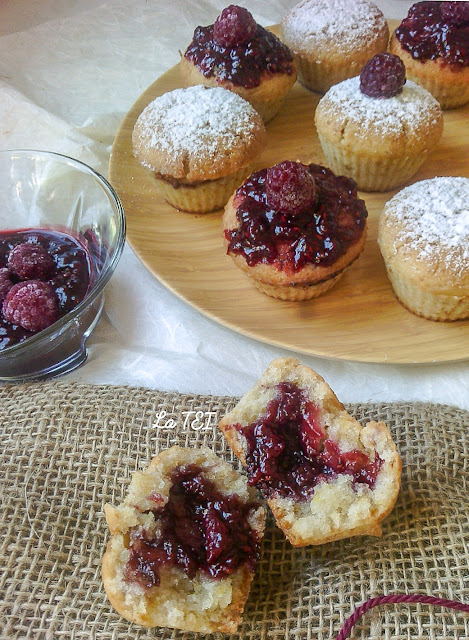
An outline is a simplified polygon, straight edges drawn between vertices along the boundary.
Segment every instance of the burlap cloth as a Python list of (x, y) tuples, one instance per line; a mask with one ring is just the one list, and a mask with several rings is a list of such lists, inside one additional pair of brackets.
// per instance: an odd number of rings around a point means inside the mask
[[(161, 629), (146, 630), (123, 620), (108, 604), (100, 579), (100, 561), (108, 535), (102, 507), (106, 501), (120, 502), (133, 471), (144, 467), (158, 450), (176, 443), (196, 447), (204, 443), (238, 466), (214, 425), (221, 414), (235, 402), (229, 398), (184, 395), (133, 388), (57, 383), (0, 387), (2, 498), (0, 624), (1, 638), (134, 639), (197, 638), (197, 634)], [(469, 448), (467, 442), (469, 413), (449, 407), (424, 404), (380, 404), (348, 407), (359, 420), (386, 420), (403, 458), (403, 486), (394, 511), (385, 521), (383, 538), (354, 538), (314, 548), (292, 549), (270, 519), (262, 547), (262, 556), (238, 635), (242, 638), (332, 639), (354, 607), (371, 597), (394, 592), (422, 593), (469, 601), (469, 538), (468, 511)], [(416, 604), (380, 607), (367, 614), (354, 632), (354, 638), (469, 638), (469, 616)], [(173, 428), (160, 428), (172, 417)], [(187, 411), (202, 411), (198, 416)]]

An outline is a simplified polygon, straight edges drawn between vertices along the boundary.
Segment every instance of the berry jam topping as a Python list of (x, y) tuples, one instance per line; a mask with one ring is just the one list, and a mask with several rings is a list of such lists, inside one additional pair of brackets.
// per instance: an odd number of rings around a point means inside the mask
[(403, 48), (411, 54), (413, 58), (422, 61), (439, 58), (443, 62), (452, 65), (452, 69), (456, 70), (469, 66), (469, 2), (462, 1), (454, 2), (425, 1), (414, 4), (410, 9), (407, 16), (396, 30), (396, 36)]
[(256, 422), (244, 427), (236, 425), (237, 429), (247, 438), (248, 452), (246, 459), (249, 485), (258, 487), (266, 497), (284, 497), (299, 501), (310, 500), (316, 485), (320, 482), (336, 478), (338, 474), (351, 475), (354, 485), (365, 484), (373, 488), (382, 463), (378, 455), (371, 461), (364, 452), (357, 450), (342, 452), (336, 443), (326, 437), (322, 428), (321, 412), (318, 406), (308, 400), (305, 393), (292, 383), (282, 382), (276, 386), (276, 395), (267, 406), (264, 415)]
[(75, 307), (85, 296), (90, 286), (90, 263), (87, 251), (76, 239), (62, 232), (42, 230), (26, 230), (0, 233), (0, 304), (4, 302), (0, 316), (0, 350), (21, 342), (38, 332), (46, 328)]
[(31, 332), (37, 332), (46, 328), (55, 322), (58, 318), (58, 305), (57, 298), (53, 289), (49, 283), (37, 280), (31, 280), (18, 283), (11, 288), (6, 297), (2, 307), (3, 317), (9, 322)]
[(406, 80), (406, 72), (404, 64), (398, 56), (388, 53), (382, 53), (376, 55), (365, 64), (360, 74), (360, 89), (362, 93), (372, 98), (391, 98), (401, 93)]
[(237, 569), (246, 564), (253, 570), (259, 556), (259, 539), (255, 530), (250, 526), (248, 519), (258, 505), (254, 503), (245, 503), (236, 495), (223, 495), (210, 480), (204, 477), (202, 469), (195, 465), (186, 465), (176, 469), (172, 476), (172, 485), (167, 503), (147, 512), (153, 514), (156, 522), (156, 532), (145, 531), (131, 532), (130, 556), (125, 569), (126, 580), (138, 582), (144, 589), (156, 586), (160, 583), (159, 571), (164, 565), (180, 568), (192, 579), (199, 570), (215, 578), (222, 578), (233, 574)]
[(224, 9), (213, 25), (213, 38), (216, 43), (223, 47), (234, 47), (250, 40), (255, 37), (257, 30), (257, 25), (251, 13), (246, 9), (237, 5), (231, 5)]
[(365, 226), (367, 213), (364, 201), (357, 198), (356, 183), (349, 178), (336, 176), (328, 169), (315, 164), (301, 165), (301, 175), (307, 169), (314, 182), (314, 200), (310, 182), (306, 182), (306, 197), (299, 196), (295, 202), (302, 202), (300, 210), (307, 199), (311, 204), (299, 213), (287, 214), (269, 205), (266, 185), (267, 169), (253, 173), (236, 192), (234, 203), (237, 208), (238, 228), (225, 230), (229, 254), (243, 255), (250, 267), (260, 263), (271, 264), (287, 273), (295, 273), (308, 264), (328, 266), (335, 262), (352, 245), (359, 240)]
[(206, 78), (215, 77), (219, 83), (227, 82), (250, 89), (259, 86), (263, 74), (272, 75), (280, 73), (292, 75), (294, 71), (293, 57), (289, 49), (273, 34), (256, 23), (248, 10), (231, 4), (223, 11), (214, 24), (206, 27), (199, 26), (195, 29), (193, 39), (184, 54), (185, 58), (193, 63)]
[(267, 169), (265, 184), (266, 194), (266, 201), (269, 206), (280, 213), (296, 215), (314, 207), (316, 203), (317, 196), (314, 178), (306, 166), (297, 162), (285, 161)]

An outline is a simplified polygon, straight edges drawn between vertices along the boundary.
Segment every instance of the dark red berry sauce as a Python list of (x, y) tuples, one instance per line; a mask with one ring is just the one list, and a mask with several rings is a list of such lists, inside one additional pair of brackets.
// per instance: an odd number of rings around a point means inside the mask
[(206, 27), (199, 26), (195, 29), (193, 39), (184, 54), (185, 58), (193, 63), (206, 78), (215, 77), (219, 83), (227, 82), (250, 89), (259, 86), (262, 76), (281, 73), (290, 75), (294, 73), (293, 57), (289, 49), (273, 34), (259, 25), (256, 25), (256, 34), (249, 40), (229, 47), (217, 43), (213, 37), (214, 24)]
[(258, 560), (260, 543), (257, 533), (248, 523), (248, 518), (259, 505), (254, 503), (245, 503), (236, 495), (223, 495), (210, 480), (204, 477), (202, 469), (195, 465), (186, 465), (176, 469), (171, 478), (173, 484), (169, 493), (169, 499), (164, 506), (160, 506), (161, 500), (155, 500), (156, 507), (151, 511), (157, 524), (158, 534), (142, 531), (130, 534), (130, 556), (125, 569), (126, 580), (136, 582), (146, 589), (159, 585), (161, 566), (179, 567), (192, 579), (199, 570), (214, 578), (222, 578), (233, 574), (237, 569), (246, 564), (253, 569)]
[(271, 264), (287, 273), (295, 273), (308, 264), (329, 266), (334, 263), (352, 245), (357, 242), (363, 232), (366, 223), (367, 211), (364, 201), (357, 198), (356, 182), (346, 177), (336, 175), (327, 168), (314, 164), (306, 165), (315, 181), (315, 198), (312, 206), (298, 214), (287, 214), (278, 211), (269, 206), (265, 187), (267, 168), (252, 174), (237, 191), (234, 200), (238, 225), (237, 229), (225, 230), (225, 236), (228, 242), (228, 254), (243, 255), (250, 267), (260, 263)]
[(239, 425), (235, 427), (247, 438), (248, 450), (246, 458), (249, 485), (259, 488), (265, 497), (283, 497), (301, 501), (309, 499), (318, 483), (335, 478), (339, 474), (347, 474), (352, 476), (354, 485), (365, 484), (373, 488), (382, 463), (378, 455), (372, 461), (360, 450), (341, 452), (337, 444), (326, 437), (322, 428), (321, 412), (319, 407), (307, 399), (306, 393), (293, 383), (283, 382), (276, 386), (276, 395), (268, 405), (264, 414), (259, 420), (245, 427)]
[(411, 54), (413, 58), (422, 61), (439, 59), (444, 63), (450, 64), (452, 69), (456, 71), (469, 66), (469, 2), (453, 2), (425, 1), (416, 3), (410, 8), (407, 16), (396, 30), (396, 36), (403, 48)]
[[(23, 327), (10, 322), (0, 312), (0, 350), (22, 342), (69, 312), (83, 300), (91, 284), (91, 265), (87, 250), (74, 237), (59, 231), (30, 229), (26, 230), (0, 232), (0, 287), (3, 298), (0, 302), (0, 309), (4, 304), (7, 317), (24, 318)], [(38, 317), (42, 307), (49, 315), (42, 323)], [(34, 332), (24, 327), (36, 327)], [(21, 286), (29, 282), (33, 283), (27, 287)], [(33, 245), (34, 251), (30, 250), (28, 245)], [(14, 293), (21, 288), (20, 295)], [(54, 314), (51, 310), (52, 306), (56, 310)], [(43, 307), (44, 301), (50, 304)]]

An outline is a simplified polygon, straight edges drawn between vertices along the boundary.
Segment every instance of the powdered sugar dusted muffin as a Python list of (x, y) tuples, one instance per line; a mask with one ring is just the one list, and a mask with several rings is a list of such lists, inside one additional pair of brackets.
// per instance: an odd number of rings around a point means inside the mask
[(367, 212), (364, 201), (358, 198), (355, 183), (346, 177), (336, 176), (328, 169), (315, 164), (306, 165), (287, 160), (267, 169), (255, 172), (242, 184), (226, 205), (223, 220), (223, 226), (227, 252), (232, 258), (236, 266), (248, 275), (255, 286), (265, 294), (285, 300), (308, 300), (324, 293), (337, 283), (345, 271), (359, 256), (365, 245)]
[(415, 3), (409, 10), (407, 16), (396, 30), (391, 39), (390, 46), (391, 51), (399, 55), (406, 66), (408, 77), (425, 87), (440, 103), (443, 109), (456, 108), (469, 102), (469, 2), (465, 1), (449, 2), (429, 1)]
[(234, 632), (240, 622), (259, 554), (259, 544), (264, 532), (265, 510), (255, 499), (255, 490), (247, 486), (246, 479), (207, 448), (191, 449), (176, 446), (157, 454), (145, 472), (133, 474), (128, 495), (120, 506), (105, 505), (105, 512), (111, 535), (102, 564), (102, 573), (105, 590), (113, 606), (126, 619), (146, 627), (163, 626), (198, 632)]
[(469, 178), (459, 177), (438, 177), (418, 182), (402, 190), (387, 203), (380, 218), (378, 241), (395, 294), (401, 303), (414, 314), (433, 320), (448, 321), (469, 318)]
[(326, 382), (314, 371), (292, 357), (273, 361), (258, 382), (220, 422), (219, 427), (230, 445), (247, 470), (250, 485), (257, 487), (267, 500), (278, 525), (294, 546), (315, 545), (356, 535), (381, 535), (380, 521), (392, 510), (400, 488), (401, 461), (388, 429), (383, 422), (370, 422), (364, 428), (346, 411)]
[(311, 90), (324, 93), (333, 85), (358, 74), (366, 61), (374, 55), (387, 50), (389, 35), (388, 25), (380, 9), (373, 3), (366, 0), (302, 0), (281, 21), (282, 39), (293, 52), (298, 65), (298, 76), (301, 83)]
[(133, 154), (152, 174), (158, 191), (173, 207), (190, 212), (209, 212), (223, 207), (232, 192), (249, 173), (253, 162), (266, 146), (266, 132), (261, 118), (251, 105), (237, 95), (220, 88), (208, 88), (200, 85), (183, 89), (176, 89), (157, 98), (146, 107), (136, 121), (132, 136)]
[(346, 80), (331, 88), (319, 102), (315, 116), (315, 121), (320, 142), (328, 163), (336, 173), (347, 175), (356, 181), (359, 189), (370, 191), (385, 191), (395, 188), (409, 180), (418, 170), (439, 141), (443, 130), (443, 115), (438, 103), (429, 92), (411, 81), (406, 82), (404, 66), (398, 57), (385, 53), (374, 56), (364, 67), (360, 76)]
[(203, 84), (210, 86), (220, 86), (238, 94), (251, 103), (266, 123), (278, 112), (286, 95), (296, 80), (296, 66), (291, 51), (274, 34), (257, 24), (251, 14), (246, 8), (231, 4), (223, 10), (213, 25), (196, 28), (192, 41), (187, 48), (181, 60), (181, 72), (186, 85)]

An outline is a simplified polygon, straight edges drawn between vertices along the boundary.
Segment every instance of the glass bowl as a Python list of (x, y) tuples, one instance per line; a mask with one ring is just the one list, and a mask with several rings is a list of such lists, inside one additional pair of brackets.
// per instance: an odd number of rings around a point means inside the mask
[(100, 175), (82, 162), (56, 153), (32, 150), (0, 151), (0, 233), (29, 230), (53, 230), (65, 233), (76, 239), (87, 250), (91, 281), (84, 299), (73, 309), (50, 326), (21, 342), (0, 350), (0, 380), (19, 381), (59, 375), (78, 367), (87, 358), (86, 341), (99, 319), (104, 303), (103, 291), (118, 263), (125, 241), (125, 218), (123, 208), (112, 186)]

